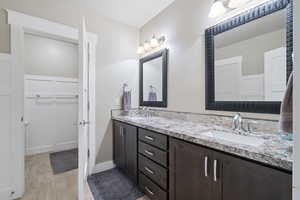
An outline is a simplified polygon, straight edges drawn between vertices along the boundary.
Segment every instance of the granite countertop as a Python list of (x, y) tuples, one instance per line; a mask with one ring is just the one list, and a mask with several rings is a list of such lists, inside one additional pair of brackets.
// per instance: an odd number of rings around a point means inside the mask
[[(216, 124), (203, 122), (197, 123), (190, 121), (178, 119), (173, 119), (157, 116), (150, 117), (136, 116), (128, 116), (119, 114), (121, 115), (112, 115), (112, 119), (124, 122), (139, 127), (147, 129), (197, 144), (198, 144), (228, 153), (253, 160), (279, 168), (289, 171), (292, 171), (293, 160), (292, 159), (293, 142), (284, 140), (277, 134), (273, 133), (256, 132), (252, 133), (238, 133), (232, 130)], [(263, 144), (259, 146), (252, 146), (240, 143), (230, 142), (228, 140), (224, 140), (217, 137), (207, 136), (207, 132), (214, 132), (242, 134), (257, 138), (263, 139)]]

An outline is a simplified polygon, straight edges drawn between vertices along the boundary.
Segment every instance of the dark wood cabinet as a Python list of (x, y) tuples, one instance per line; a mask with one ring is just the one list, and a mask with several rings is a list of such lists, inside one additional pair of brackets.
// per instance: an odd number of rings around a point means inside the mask
[(217, 163), (217, 178), (214, 182), (215, 185), (214, 190), (214, 194), (218, 194), (216, 200), (292, 200), (292, 175), (282, 171), (275, 169), (250, 161), (242, 159), (228, 155), (222, 153), (214, 152), (213, 158)]
[(139, 187), (151, 200), (248, 200), (292, 200), (292, 174), (288, 172), (265, 165), (261, 164), (257, 162), (235, 156), (178, 139), (173, 138), (145, 129), (141, 129), (119, 121), (113, 121), (114, 143), (114, 161), (117, 167), (121, 169), (127, 177), (135, 183), (139, 182)]
[(197, 200), (281, 200), (292, 200), (292, 175), (286, 172), (269, 167), (253, 162), (222, 153), (196, 145), (175, 139), (170, 139), (170, 200), (182, 200), (186, 199)]
[(192, 200), (212, 200), (212, 186), (211, 175), (212, 173), (210, 164), (211, 153), (205, 149), (200, 147), (196, 145), (191, 144), (175, 139), (170, 138), (170, 143), (169, 160), (170, 158), (169, 166), (170, 164), (169, 171), (169, 188), (170, 188), (169, 192), (170, 200), (183, 200), (187, 199)]
[(113, 122), (113, 126), (114, 138), (113, 136), (114, 146), (113, 144), (114, 151), (113, 155), (114, 161), (117, 167), (126, 174), (128, 178), (129, 178), (135, 183), (137, 183), (137, 128), (133, 126), (123, 123), (115, 121)]

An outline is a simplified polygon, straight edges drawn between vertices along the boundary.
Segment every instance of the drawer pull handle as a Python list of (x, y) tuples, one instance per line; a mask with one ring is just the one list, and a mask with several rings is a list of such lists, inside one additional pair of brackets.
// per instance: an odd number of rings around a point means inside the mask
[(144, 150), (145, 153), (151, 156), (154, 156), (154, 153), (147, 150)]
[(154, 171), (153, 171), (147, 167), (144, 167), (145, 170), (151, 174), (155, 175), (154, 174)]
[(153, 193), (148, 187), (145, 187), (145, 189), (152, 197), (154, 195), (154, 191)]
[(146, 139), (152, 141), (154, 141), (154, 138), (149, 136), (145, 136)]
[(208, 158), (209, 157), (205, 156), (205, 177), (209, 176), (208, 175), (208, 171), (207, 166), (208, 168), (207, 164), (208, 166)]
[(217, 164), (218, 164), (216, 159), (215, 161), (214, 159), (214, 181), (217, 182)]

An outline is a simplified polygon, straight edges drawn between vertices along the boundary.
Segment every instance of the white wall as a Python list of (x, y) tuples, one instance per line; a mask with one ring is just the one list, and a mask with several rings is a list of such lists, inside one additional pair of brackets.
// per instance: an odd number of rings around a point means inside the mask
[[(194, 112), (202, 113), (204, 112), (231, 115), (234, 113), (225, 112), (205, 111), (205, 45), (204, 30), (214, 24), (216, 20), (208, 19), (208, 14), (213, 1), (185, 0), (176, 0), (176, 1), (146, 24), (140, 29), (140, 42), (150, 39), (153, 34), (160, 35), (165, 35), (167, 39), (166, 45), (169, 49), (168, 86), (168, 110), (172, 110)], [(267, 119), (278, 119), (278, 115), (258, 114), (250, 114), (242, 114), (249, 117), (253, 117)]]
[[(294, 72), (295, 70), (294, 85), (294, 102), (294, 122), (299, 122), (300, 120), (300, 86), (300, 68), (299, 70), (300, 62), (300, 9), (300, 2), (298, 1), (294, 1), (294, 50), (295, 60), (294, 67), (295, 65)], [(300, 124), (298, 123), (294, 123), (294, 135), (295, 139), (294, 150), (294, 169), (293, 173), (294, 179), (294, 185), (297, 187), (292, 191), (294, 191), (293, 200), (297, 200), (300, 199), (300, 133)]]
[[(41, 1), (31, 0), (22, 1), (16, 0), (0, 0), (0, 8), (6, 8), (59, 23), (74, 27), (79, 27), (80, 23), (81, 17), (85, 16), (87, 23), (87, 31), (98, 34), (99, 38), (97, 49), (96, 62), (96, 137), (95, 139), (97, 145), (96, 150), (98, 154), (97, 162), (100, 162), (112, 160), (112, 130), (110, 120), (110, 109), (114, 107), (118, 107), (119, 101), (117, 103), (123, 83), (127, 83), (133, 90), (133, 105), (138, 106), (138, 65), (136, 52), (136, 48), (138, 44), (138, 29), (109, 19), (104, 17), (94, 9), (89, 9), (83, 1), (77, 1), (69, 0), (61, 1), (45, 0)], [(4, 43), (0, 42), (0, 52), (10, 52), (8, 32), (10, 27), (0, 24), (0, 41), (5, 41)], [(5, 23), (5, 12), (0, 11), (0, 23)]]
[(25, 73), (33, 75), (54, 76), (77, 78), (78, 76), (78, 45), (76, 44), (38, 36), (30, 34), (25, 34), (24, 41), (24, 51)]

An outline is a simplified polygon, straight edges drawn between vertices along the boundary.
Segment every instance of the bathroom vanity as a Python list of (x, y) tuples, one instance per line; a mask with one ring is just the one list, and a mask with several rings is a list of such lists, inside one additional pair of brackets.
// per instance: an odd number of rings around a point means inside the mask
[[(137, 111), (128, 114), (120, 113), (112, 113), (114, 132), (114, 160), (116, 164), (133, 182), (137, 183), (139, 187), (150, 199), (157, 200), (200, 200), (261, 200), (292, 200), (292, 194), (292, 142), (282, 140), (278, 135), (271, 133), (276, 123), (263, 121), (256, 125), (255, 132), (249, 133), (238, 133), (230, 128), (231, 118), (227, 117), (201, 115), (189, 116), (185, 114), (178, 114), (162, 112), (173, 117), (157, 116), (161, 111), (155, 111), (153, 116), (141, 114)], [(240, 139), (241, 143), (234, 138)]]

